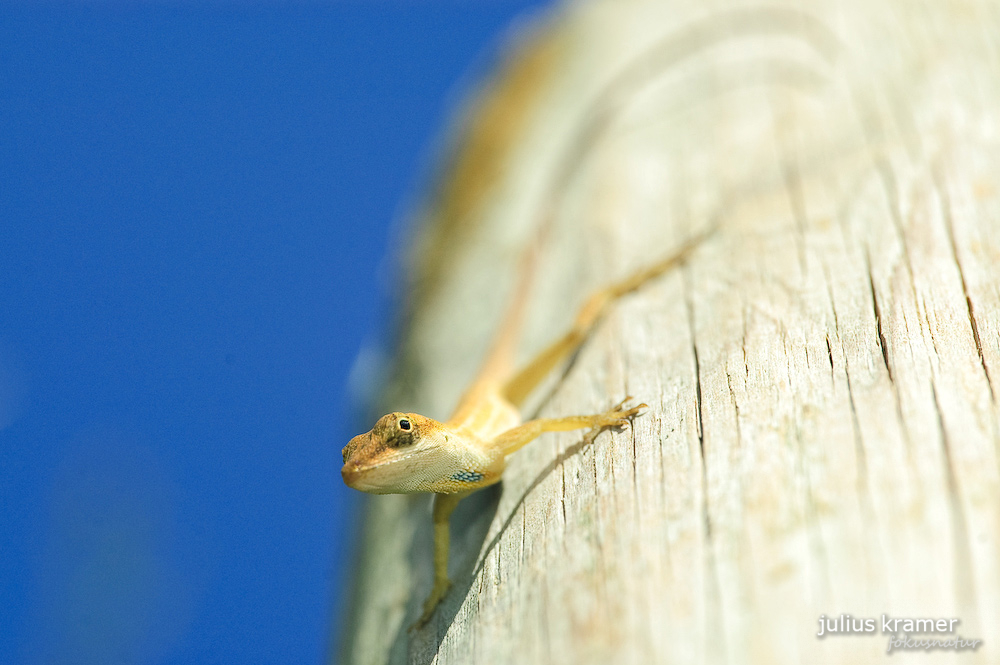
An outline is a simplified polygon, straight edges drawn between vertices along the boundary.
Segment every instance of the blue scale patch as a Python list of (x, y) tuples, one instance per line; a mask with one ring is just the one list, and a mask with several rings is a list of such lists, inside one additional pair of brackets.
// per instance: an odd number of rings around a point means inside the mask
[(467, 482), (471, 483), (480, 481), (484, 478), (484, 474), (470, 471), (461, 471), (452, 475), (451, 479), (461, 482)]

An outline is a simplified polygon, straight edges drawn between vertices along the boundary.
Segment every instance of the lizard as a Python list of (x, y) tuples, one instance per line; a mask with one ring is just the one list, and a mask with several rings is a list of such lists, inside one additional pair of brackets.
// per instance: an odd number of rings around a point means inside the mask
[(674, 253), (621, 281), (593, 292), (585, 301), (569, 330), (518, 370), (510, 371), (533, 269), (522, 270), (521, 278), (499, 331), (482, 367), (459, 401), (451, 416), (443, 422), (415, 413), (393, 412), (380, 417), (369, 432), (353, 437), (343, 449), (342, 477), (347, 486), (372, 494), (433, 493), (434, 582), (416, 627), (426, 624), (449, 589), (448, 566), (450, 543), (450, 516), (459, 502), (471, 493), (500, 481), (509, 456), (545, 432), (585, 429), (603, 429), (623, 426), (649, 406), (643, 403), (628, 408), (629, 396), (605, 413), (524, 420), (519, 410), (526, 398), (551, 371), (578, 350), (614, 302), (685, 261), (710, 233), (712, 229), (686, 242)]

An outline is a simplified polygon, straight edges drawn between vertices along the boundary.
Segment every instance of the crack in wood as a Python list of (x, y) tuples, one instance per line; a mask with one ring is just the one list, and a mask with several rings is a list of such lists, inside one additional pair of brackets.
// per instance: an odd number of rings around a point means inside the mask
[(732, 384), (731, 375), (727, 367), (726, 371), (727, 387), (729, 392), (731, 403), (734, 409), (734, 419), (736, 431), (736, 448), (738, 449), (742, 448), (742, 436), (740, 420), (740, 409)]
[(831, 381), (832, 382), (834, 378), (834, 363), (831, 344), (828, 333), (825, 337), (825, 342), (828, 353), (828, 359), (830, 367), (830, 371)]
[(989, 368), (983, 350), (979, 329), (971, 296), (968, 287), (963, 264), (959, 257), (954, 228), (954, 220), (951, 208), (951, 201), (941, 173), (937, 167), (933, 171), (933, 180), (941, 202), (941, 212), (953, 259), (958, 272), (965, 302), (968, 319), (979, 360), (988, 385), (991, 401), (996, 402), (996, 396)]
[(866, 254), (867, 273), (872, 301), (876, 327), (877, 339), (883, 360), (890, 382), (894, 382), (893, 370), (890, 364), (888, 346), (883, 329), (882, 318), (882, 313), (874, 281), (870, 259)]
[(687, 275), (687, 268), (682, 271), (685, 276), (684, 282), (685, 302), (688, 315), (689, 333), (691, 337), (691, 349), (694, 365), (695, 390), (697, 423), (697, 432), (702, 472), (703, 498), (703, 517), (707, 536), (711, 540), (712, 528), (708, 505), (707, 466), (704, 439), (704, 425), (703, 402), (700, 361), (698, 352), (695, 327), (693, 306)]
[(694, 365), (696, 406), (701, 474), (702, 515), (705, 532), (704, 551), (707, 587), (706, 592), (706, 601), (713, 610), (705, 619), (706, 625), (711, 624), (717, 638), (708, 638), (710, 630), (705, 631), (707, 642), (707, 653), (712, 654), (712, 660), (719, 660), (726, 650), (724, 625), (725, 621), (720, 585), (718, 562), (716, 557), (709, 497), (709, 488), (705, 445), (704, 410), (700, 360), (698, 350), (693, 299), (688, 266), (683, 266), (682, 271), (682, 282)]

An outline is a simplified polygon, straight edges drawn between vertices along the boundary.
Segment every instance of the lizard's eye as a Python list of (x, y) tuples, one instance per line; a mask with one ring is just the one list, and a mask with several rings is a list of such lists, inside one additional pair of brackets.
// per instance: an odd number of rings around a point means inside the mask
[(402, 418), (397, 421), (397, 425), (401, 431), (409, 431), (412, 429), (412, 425), (410, 421), (406, 418)]

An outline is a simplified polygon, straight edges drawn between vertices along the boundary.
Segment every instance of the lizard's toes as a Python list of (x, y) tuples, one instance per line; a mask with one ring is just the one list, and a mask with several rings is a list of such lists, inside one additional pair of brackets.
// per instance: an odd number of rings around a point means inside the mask
[(411, 626), (411, 630), (419, 630), (427, 624), (433, 615), (437, 607), (444, 598), (451, 586), (451, 580), (441, 582), (436, 582), (432, 590), (430, 595), (425, 602), (423, 607), (423, 611), (419, 619)]
[(648, 405), (644, 403), (640, 403), (639, 405), (626, 410), (618, 409), (620, 417), (623, 421), (629, 420), (640, 414), (643, 409), (647, 409)]
[(630, 424), (632, 418), (639, 414), (642, 410), (649, 407), (645, 403), (626, 409), (624, 408), (624, 404), (633, 398), (629, 397), (605, 415), (605, 427), (623, 427)]
[(630, 418), (640, 414), (642, 410), (650, 408), (646, 403), (640, 403), (640, 404), (628, 410), (627, 413)]
[(614, 411), (622, 411), (627, 403), (633, 399), (634, 399), (632, 395), (627, 396), (612, 409)]

